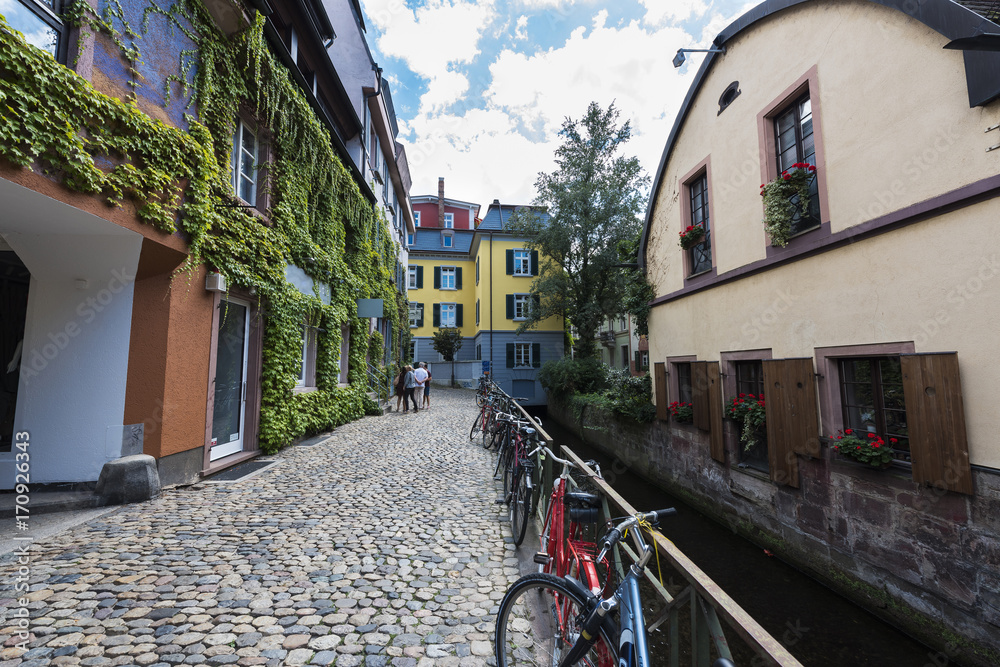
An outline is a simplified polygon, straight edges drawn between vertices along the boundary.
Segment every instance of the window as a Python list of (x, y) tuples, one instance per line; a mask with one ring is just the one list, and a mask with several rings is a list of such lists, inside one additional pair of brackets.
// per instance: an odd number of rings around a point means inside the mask
[(514, 294), (514, 320), (523, 320), (528, 318), (529, 300), (530, 294)]
[(65, 26), (60, 18), (61, 5), (68, 4), (54, 0), (43, 2), (36, 0), (14, 0), (13, 4), (9, 2), (3, 3), (3, 13), (8, 24), (23, 34), (29, 44), (47, 52), (60, 62), (65, 61)]
[(691, 377), (691, 366), (690, 362), (683, 362), (674, 364), (675, 371), (677, 375), (678, 391), (677, 400), (682, 403), (692, 403), (693, 399)]
[[(764, 395), (763, 363), (759, 360), (735, 361), (736, 385), (737, 396), (752, 394), (757, 397)], [(765, 424), (756, 429), (753, 435), (755, 443), (748, 451), (741, 440), (738, 446), (740, 464), (745, 466), (764, 471), (768, 470), (767, 436)], [(736, 425), (738, 429), (742, 429), (742, 423)]]
[(482, 359), (482, 345), (477, 343), (476, 348), (476, 359), (481, 361)]
[(476, 267), (476, 285), (478, 285), (480, 281), (480, 261), (479, 257), (477, 257), (476, 262), (475, 269)]
[(416, 340), (411, 340), (409, 346), (407, 363), (411, 363), (416, 358), (417, 342)]
[(303, 326), (301, 333), (302, 348), (301, 357), (301, 364), (299, 370), (299, 374), (296, 381), (296, 389), (303, 389), (314, 388), (316, 384), (315, 375), (317, 340), (317, 331), (314, 327)]
[(379, 156), (380, 158), (379, 142), (374, 125), (370, 124), (369, 129), (369, 166), (373, 173), (377, 178), (381, 178), (379, 171)]
[(417, 284), (417, 266), (409, 266), (408, 269), (408, 285), (407, 285), (409, 289), (416, 289), (418, 285)]
[(421, 216), (419, 211), (414, 211), (414, 221), (415, 227), (419, 228), (421, 226), (420, 221)]
[(233, 143), (232, 165), (233, 169), (232, 178), (232, 184), (235, 194), (246, 203), (252, 206), (256, 206), (256, 196), (258, 181), (258, 143), (256, 134), (241, 119), (237, 119)]
[(456, 289), (456, 271), (455, 267), (440, 267), (440, 289), (451, 290)]
[(712, 270), (711, 240), (707, 174), (707, 170), (686, 185), (690, 214), (688, 225), (701, 226), (706, 230), (702, 241), (688, 249), (690, 268), (689, 275), (695, 275)]
[(414, 243), (414, 234), (407, 234), (407, 246), (412, 246)]
[(475, 317), (476, 325), (478, 326), (480, 322), (480, 301), (478, 298), (476, 301), (476, 308)]
[(423, 326), (423, 304), (417, 303), (411, 303), (409, 306), (409, 328), (415, 328)]
[(620, 347), (621, 353), (621, 362), (622, 368), (629, 368), (629, 350), (627, 345), (623, 345)]
[(531, 275), (530, 258), (529, 252), (525, 250), (514, 250), (514, 275)]
[(620, 324), (619, 330), (622, 331), (627, 331), (628, 328), (627, 319), (625, 316), (621, 316), (619, 320), (619, 326)]
[(899, 357), (888, 356), (843, 359), (839, 360), (841, 401), (844, 427), (853, 429), (862, 438), (868, 433), (875, 433), (889, 443), (893, 437), (897, 441), (892, 444), (897, 459), (910, 461), (910, 452), (901, 367)]
[(457, 311), (456, 304), (452, 303), (442, 303), (440, 306), (440, 322), (439, 327), (444, 328), (453, 328), (457, 326), (456, 321), (456, 315)]
[(514, 343), (514, 367), (531, 367), (531, 343)]
[(640, 361), (640, 366), (639, 370), (644, 371), (649, 371), (649, 356), (648, 351), (641, 352)]
[(442, 235), (442, 247), (449, 248), (453, 247), (453, 234), (445, 231)]
[(444, 213), (444, 228), (449, 229), (454, 229), (454, 213)]
[[(775, 116), (773, 120), (777, 171), (771, 177), (779, 176), (782, 172), (791, 168), (793, 164), (804, 162), (815, 165), (816, 155), (811, 104), (809, 93), (798, 98), (784, 111)], [(812, 175), (810, 183), (808, 212), (799, 210), (794, 214), (791, 224), (792, 235), (820, 226), (820, 219), (818, 189), (816, 176)], [(798, 204), (798, 195), (792, 197), (793, 203)]]

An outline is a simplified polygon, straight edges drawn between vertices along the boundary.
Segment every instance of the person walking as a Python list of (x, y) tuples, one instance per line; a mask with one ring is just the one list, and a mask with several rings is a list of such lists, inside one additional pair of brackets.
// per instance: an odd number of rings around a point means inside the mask
[(427, 374), (426, 378), (424, 382), (423, 401), (422, 407), (425, 409), (429, 409), (430, 405), (430, 401), (429, 396), (430, 392), (432, 375), (428, 369), (426, 362), (421, 362), (421, 367)]
[(423, 397), (425, 393), (425, 389), (429, 374), (426, 369), (426, 362), (419, 362), (414, 372), (415, 379), (417, 383), (417, 387), (415, 390), (415, 396), (418, 403), (423, 403)]
[(406, 373), (404, 381), (405, 388), (404, 395), (404, 413), (408, 412), (409, 406), (409, 402), (412, 402), (415, 414), (418, 410), (418, 405), (414, 394), (417, 384), (412, 366), (408, 365), (405, 368)]
[(397, 398), (396, 411), (399, 412), (401, 403), (404, 399), (405, 389), (406, 367), (402, 367), (394, 381), (394, 390)]

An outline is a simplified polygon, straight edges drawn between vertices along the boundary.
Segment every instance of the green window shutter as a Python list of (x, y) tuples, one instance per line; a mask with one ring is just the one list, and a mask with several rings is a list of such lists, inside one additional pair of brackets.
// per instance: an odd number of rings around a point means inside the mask
[(514, 317), (515, 307), (514, 302), (516, 297), (512, 294), (508, 294), (506, 297), (506, 318), (512, 320)]
[(481, 300), (477, 299), (476, 304), (476, 325), (478, 326), (480, 322), (480, 301)]
[(533, 250), (530, 254), (530, 275), (537, 276), (539, 272), (538, 256), (538, 252)]
[(417, 266), (416, 275), (416, 288), (423, 288), (423, 266)]
[(514, 343), (506, 343), (506, 368), (514, 368), (515, 356), (514, 349), (515, 347)]
[(514, 271), (514, 250), (508, 249), (506, 252), (506, 275), (513, 275)]
[(536, 313), (540, 311), (540, 294), (534, 294), (531, 296), (533, 307)]
[(421, 303), (416, 304), (418, 311), (417, 326), (420, 327), (424, 326), (424, 316), (423, 305), (425, 305)]
[(541, 363), (540, 358), (541, 347), (540, 343), (532, 343), (532, 366), (536, 368), (540, 367)]
[(434, 289), (441, 289), (441, 267), (434, 267)]
[(462, 290), (462, 267), (456, 267), (455, 272), (455, 286), (457, 290)]
[(433, 327), (440, 327), (440, 304), (436, 302), (433, 306)]
[(477, 256), (476, 263), (476, 284), (478, 285), (480, 281), (480, 260)]
[(456, 327), (461, 328), (463, 325), (463, 304), (456, 304)]
[(638, 373), (641, 369), (640, 365), (641, 361), (640, 352), (635, 350), (634, 357), (634, 370)]

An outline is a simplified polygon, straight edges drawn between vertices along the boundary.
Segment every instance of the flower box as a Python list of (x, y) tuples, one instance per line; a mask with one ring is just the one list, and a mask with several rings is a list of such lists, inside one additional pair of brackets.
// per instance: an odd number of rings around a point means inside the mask
[(688, 226), (685, 230), (680, 232), (679, 245), (682, 249), (687, 250), (702, 242), (706, 234), (706, 230), (702, 224)]
[(761, 185), (761, 193), (764, 203), (764, 217), (762, 221), (771, 240), (772, 246), (783, 247), (787, 244), (790, 237), (797, 233), (797, 223), (809, 216), (810, 193), (816, 180), (816, 166), (802, 162), (797, 163), (770, 182)]

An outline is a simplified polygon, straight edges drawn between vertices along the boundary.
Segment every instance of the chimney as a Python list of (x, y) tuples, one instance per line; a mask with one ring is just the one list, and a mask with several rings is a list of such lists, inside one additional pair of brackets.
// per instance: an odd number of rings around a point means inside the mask
[(444, 178), (439, 176), (438, 193), (438, 224), (439, 228), (444, 228), (444, 215), (445, 211), (444, 196)]

